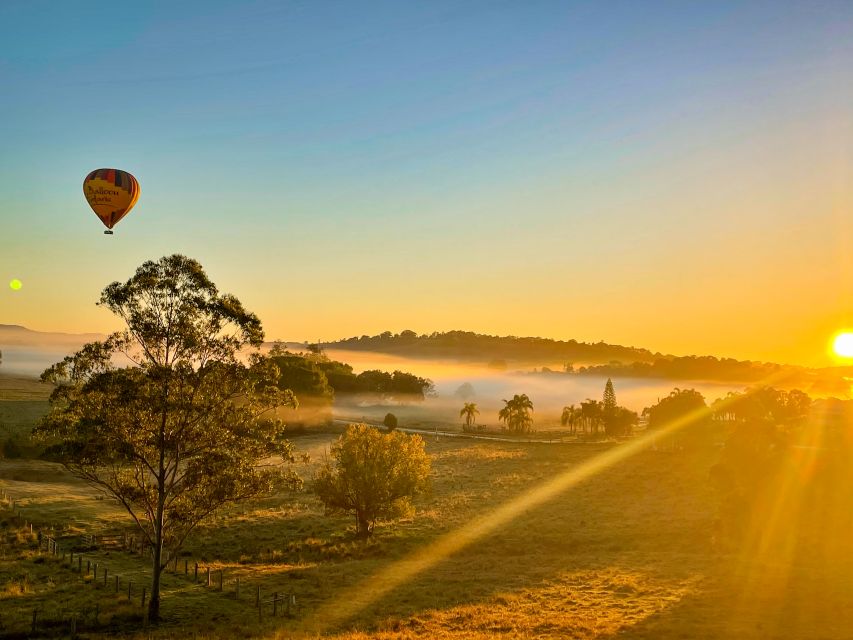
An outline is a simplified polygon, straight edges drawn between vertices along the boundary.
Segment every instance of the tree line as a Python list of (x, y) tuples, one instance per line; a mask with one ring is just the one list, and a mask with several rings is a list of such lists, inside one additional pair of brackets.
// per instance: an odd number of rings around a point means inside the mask
[(674, 380), (701, 380), (723, 382), (754, 383), (774, 376), (783, 378), (787, 387), (798, 387), (809, 386), (821, 392), (846, 391), (845, 377), (853, 373), (850, 367), (815, 369), (799, 366), (721, 358), (710, 356), (691, 356), (680, 357), (670, 356), (657, 358), (652, 361), (635, 361), (631, 362), (613, 361), (606, 364), (582, 366), (577, 367), (571, 363), (563, 364), (563, 371), (556, 371), (544, 366), (538, 373), (606, 377), (667, 379)]
[(316, 345), (309, 345), (308, 352), (290, 352), (277, 343), (270, 352), (270, 358), (279, 370), (279, 388), (292, 390), (295, 394), (332, 401), (336, 395), (372, 395), (385, 399), (422, 401), (426, 397), (434, 394), (434, 386), (431, 380), (398, 370), (391, 372), (376, 370), (367, 370), (355, 375), (351, 365), (331, 359)]
[[(590, 399), (563, 407), (561, 418), (561, 425), (570, 427), (570, 434), (596, 438), (601, 436), (618, 437), (630, 434), (637, 425), (639, 417), (637, 413), (617, 404), (613, 382), (608, 378), (601, 401)], [(515, 394), (512, 398), (503, 400), (504, 406), (498, 411), (498, 419), (511, 434), (518, 435), (530, 433), (533, 429), (533, 420), (534, 405), (528, 394)], [(465, 402), (459, 415), (464, 418), (463, 430), (468, 431), (476, 430), (476, 416), (480, 413), (476, 403)]]
[(361, 350), (404, 355), (417, 358), (457, 358), (487, 362), (505, 360), (526, 362), (579, 360), (587, 362), (608, 362), (615, 359), (631, 361), (651, 361), (659, 355), (645, 349), (608, 344), (603, 342), (587, 343), (574, 340), (562, 341), (537, 337), (496, 336), (464, 331), (435, 332), (419, 335), (409, 329), (396, 334), (388, 331), (372, 336), (365, 335), (344, 339), (330, 343), (331, 347), (350, 350)]

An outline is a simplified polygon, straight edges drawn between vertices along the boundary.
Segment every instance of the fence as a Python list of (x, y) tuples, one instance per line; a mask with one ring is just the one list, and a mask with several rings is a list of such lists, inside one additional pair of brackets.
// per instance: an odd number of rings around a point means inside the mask
[[(59, 559), (61, 567), (79, 575), (82, 582), (111, 589), (115, 594), (126, 593), (127, 602), (137, 601), (147, 622), (146, 604), (148, 595), (147, 586), (111, 572), (102, 558), (90, 556), (92, 549), (106, 548), (143, 556), (151, 552), (152, 546), (130, 534), (118, 534), (98, 535), (86, 533), (79, 536), (79, 545), (67, 545), (67, 541), (58, 539), (53, 531), (58, 527), (39, 528), (26, 519), (19, 503), (4, 490), (0, 488), (0, 504), (5, 504), (17, 521), (32, 534), (37, 535), (39, 551)], [(209, 565), (176, 555), (163, 570), (176, 575), (182, 574), (188, 580), (231, 596), (236, 600), (241, 600), (241, 591), (248, 593), (248, 585), (237, 576), (232, 580), (226, 581), (224, 569), (214, 569)], [(244, 600), (258, 610), (259, 622), (265, 618), (265, 607), (274, 616), (294, 617), (302, 610), (295, 593), (274, 592), (266, 600), (260, 586), (255, 586), (254, 597)], [(98, 604), (92, 610), (86, 609), (61, 616), (59, 620), (43, 618), (38, 608), (33, 609), (31, 633), (35, 634), (38, 629), (47, 625), (54, 628), (63, 627), (75, 636), (79, 626), (85, 623), (97, 625), (100, 609)], [(90, 551), (74, 551), (74, 546), (81, 547)]]

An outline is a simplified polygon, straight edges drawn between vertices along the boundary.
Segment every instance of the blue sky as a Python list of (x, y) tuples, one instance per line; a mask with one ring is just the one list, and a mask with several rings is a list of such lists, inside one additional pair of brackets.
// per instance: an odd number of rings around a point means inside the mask
[[(93, 302), (109, 280), (127, 278), (142, 260), (180, 251), (201, 260), (216, 281), (260, 314), (271, 337), (326, 338), (407, 328), (428, 331), (454, 328), (641, 344), (654, 349), (817, 362), (828, 333), (853, 320), (849, 244), (853, 84), (853, 3), (432, 2), (428, 3), (216, 2), (144, 3), (106, 8), (91, 2), (5, 2), (0, 5), (0, 181), (0, 275), (26, 283), (20, 292), (0, 294), (0, 321), (53, 330), (105, 330), (114, 324)], [(80, 184), (87, 171), (104, 166), (124, 168), (138, 177), (143, 191), (138, 206), (107, 239), (81, 196)], [(507, 305), (507, 291), (516, 291), (525, 304)], [(799, 290), (802, 303), (792, 310), (790, 291)]]

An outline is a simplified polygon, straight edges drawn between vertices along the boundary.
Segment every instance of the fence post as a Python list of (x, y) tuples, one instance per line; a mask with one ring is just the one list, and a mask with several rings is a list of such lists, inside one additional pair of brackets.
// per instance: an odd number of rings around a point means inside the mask
[(141, 600), (141, 607), (143, 608), (145, 607), (146, 597), (146, 587), (143, 587), (142, 591)]
[(220, 569), (219, 574), (219, 592), (223, 591), (223, 571), (224, 570)]
[(174, 559), (174, 564), (173, 573), (177, 573), (178, 569), (178, 559), (177, 554)]
[(108, 585), (107, 584), (108, 571), (107, 567), (104, 567), (104, 586)]
[(118, 593), (119, 589), (120, 578), (117, 574), (115, 577), (115, 592)]
[(197, 583), (198, 581), (198, 562), (195, 562), (194, 569), (194, 582)]
[(236, 578), (235, 599), (239, 600), (240, 580), (239, 576)]
[(90, 572), (91, 561), (87, 559), (87, 563), (86, 576), (88, 576)]
[(184, 566), (185, 571), (185, 575), (188, 575), (188, 561), (189, 560), (185, 559)]
[(257, 586), (256, 597), (256, 607), (260, 607), (260, 592), (261, 594), (260, 586)]
[(82, 556), (79, 556), (78, 554), (78, 573), (81, 573), (82, 575)]
[(97, 581), (98, 569), (98, 564), (97, 562), (93, 564), (93, 583)]
[(286, 616), (290, 617), (291, 613), (291, 596), (292, 595), (288, 594), (284, 597), (286, 597)]
[(210, 568), (209, 565), (206, 569), (206, 586), (210, 588), (211, 583), (211, 579)]
[(131, 599), (132, 591), (132, 580), (129, 580), (128, 583), (128, 601), (132, 600)]

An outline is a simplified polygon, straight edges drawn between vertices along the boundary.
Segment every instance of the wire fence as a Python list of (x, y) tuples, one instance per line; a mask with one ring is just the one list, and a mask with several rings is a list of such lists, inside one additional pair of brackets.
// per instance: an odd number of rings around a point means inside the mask
[[(151, 545), (128, 533), (93, 534), (89, 533), (59, 537), (56, 532), (62, 528), (56, 525), (36, 524), (19, 501), (0, 487), (0, 506), (9, 512), (14, 523), (36, 538), (38, 554), (55, 559), (56, 571), (70, 572), (79, 577), (82, 584), (96, 587), (104, 594), (110, 594), (114, 602), (116, 597), (139, 608), (141, 621), (147, 625), (147, 606), (150, 596), (149, 585), (150, 577), (139, 579), (137, 570), (133, 576), (112, 571), (105, 559), (95, 552), (99, 550), (119, 551), (136, 556), (141, 560), (153, 558)], [(238, 575), (229, 576), (226, 570), (207, 563), (176, 555), (162, 571), (185, 579), (194, 585), (217, 592), (255, 608), (260, 622), (269, 617), (296, 617), (301, 611), (301, 605), (294, 592), (263, 592), (260, 585), (252, 585)], [(51, 630), (70, 633), (73, 638), (80, 630), (96, 630), (100, 624), (101, 606), (97, 603), (93, 606), (72, 610), (64, 607), (48, 616), (43, 608), (33, 607), (30, 634)]]

